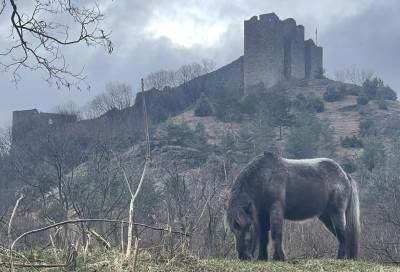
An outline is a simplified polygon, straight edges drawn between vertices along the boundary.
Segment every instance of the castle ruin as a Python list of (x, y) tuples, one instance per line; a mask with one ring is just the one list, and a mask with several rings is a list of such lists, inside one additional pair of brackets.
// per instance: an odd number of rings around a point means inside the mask
[(291, 18), (281, 21), (277, 15), (273, 13), (269, 13), (254, 17), (244, 22), (244, 83), (245, 93), (248, 92), (249, 88), (262, 82), (266, 88), (273, 86), (281, 80), (294, 78), (299, 79), (309, 79), (314, 78), (323, 66), (323, 49), (315, 44), (311, 39), (304, 41), (304, 26), (296, 24), (295, 20)]
[[(318, 71), (322, 66), (322, 47), (316, 46), (312, 40), (304, 41), (304, 27), (296, 24), (295, 19), (280, 20), (276, 14), (272, 13), (253, 17), (244, 22), (244, 56), (214, 71), (191, 80), (180, 86), (161, 91), (153, 89), (145, 91), (147, 105), (150, 120), (155, 123), (163, 121), (170, 117), (178, 114), (197, 101), (201, 94), (217, 97), (224, 95), (224, 90), (241, 90), (245, 93), (250, 91), (252, 86), (262, 83), (268, 88), (282, 80), (294, 78), (301, 79), (310, 79), (315, 77)], [(37, 110), (13, 111), (12, 142), (13, 147), (30, 145), (40, 147), (39, 142), (45, 140), (46, 135), (50, 135), (60, 128), (61, 134), (68, 130), (77, 137), (81, 137), (83, 142), (91, 138), (95, 138), (99, 135), (107, 135), (107, 137), (119, 136), (119, 142), (129, 143), (142, 135), (142, 104), (141, 93), (137, 93), (135, 104), (131, 107), (120, 110), (113, 110), (95, 119), (83, 120), (77, 120), (76, 117), (62, 114), (44, 113)]]

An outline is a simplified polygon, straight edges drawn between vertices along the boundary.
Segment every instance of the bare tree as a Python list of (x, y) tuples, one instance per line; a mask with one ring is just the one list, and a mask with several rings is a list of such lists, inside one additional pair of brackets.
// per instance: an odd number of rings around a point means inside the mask
[(8, 154), (11, 148), (11, 128), (0, 128), (0, 157), (2, 157)]
[(358, 85), (362, 85), (362, 83), (366, 80), (371, 78), (374, 74), (374, 72), (370, 70), (359, 69), (354, 66), (352, 67), (344, 70), (336, 71), (335, 74), (335, 79), (342, 82), (355, 84)]
[(108, 83), (105, 88), (105, 92), (95, 97), (87, 106), (86, 114), (85, 114), (87, 118), (95, 118), (113, 109), (118, 109), (120, 110), (129, 107), (133, 105), (134, 99), (132, 91), (132, 87), (126, 84), (122, 83)]
[(171, 70), (162, 70), (155, 72), (148, 75), (145, 80), (146, 82), (146, 86), (150, 86), (160, 90), (167, 86), (172, 87), (176, 87), (178, 83), (177, 78), (176, 80), (175, 72)]
[(146, 86), (149, 88), (155, 88), (162, 91), (166, 87), (176, 87), (189, 81), (195, 78), (210, 72), (214, 70), (215, 66), (214, 61), (205, 59), (200, 63), (194, 62), (190, 64), (186, 64), (179, 67), (176, 71), (170, 70), (160, 70), (149, 74), (145, 79)]
[(59, 114), (75, 116), (78, 118), (76, 119), (81, 119), (82, 115), (81, 109), (79, 107), (75, 102), (71, 101), (70, 101), (63, 104), (60, 104), (55, 107), (54, 108), (52, 111)]
[(4, 72), (10, 72), (15, 83), (21, 79), (20, 72), (24, 70), (41, 72), (49, 83), (54, 83), (59, 87), (65, 87), (69, 88), (73, 85), (79, 88), (79, 84), (85, 77), (81, 71), (75, 72), (70, 70), (63, 52), (64, 47), (76, 44), (85, 44), (89, 46), (101, 45), (107, 49), (108, 53), (112, 53), (113, 47), (109, 34), (100, 27), (104, 17), (97, 4), (70, 0), (56, 0), (52, 1), (46, 0), (25, 1), (3, 0), (0, 3), (0, 15), (10, 18), (10, 33), (7, 40), (9, 47), (0, 53), (0, 69)]

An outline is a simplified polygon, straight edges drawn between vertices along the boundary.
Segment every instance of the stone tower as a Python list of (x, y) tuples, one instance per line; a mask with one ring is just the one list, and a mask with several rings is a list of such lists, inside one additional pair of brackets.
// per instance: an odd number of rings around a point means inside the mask
[(248, 92), (249, 88), (262, 82), (266, 87), (270, 87), (282, 80), (293, 78), (301, 79), (308, 78), (314, 78), (317, 71), (323, 67), (322, 56), (322, 47), (316, 46), (312, 40), (304, 41), (304, 27), (301, 25), (297, 25), (295, 20), (291, 18), (282, 21), (276, 14), (270, 13), (252, 17), (251, 19), (244, 22), (244, 82), (245, 92)]

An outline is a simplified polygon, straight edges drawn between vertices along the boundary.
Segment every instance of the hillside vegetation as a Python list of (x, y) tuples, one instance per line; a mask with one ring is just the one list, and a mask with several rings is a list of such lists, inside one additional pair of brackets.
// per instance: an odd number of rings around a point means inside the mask
[[(144, 181), (133, 209), (135, 222), (142, 223), (133, 231), (134, 241), (140, 241), (138, 251), (152, 250), (151, 261), (139, 257), (138, 271), (391, 271), (396, 271), (394, 267), (360, 263), (330, 261), (336, 255), (337, 244), (333, 236), (315, 219), (300, 223), (287, 221), (285, 225), (284, 246), (289, 260), (311, 259), (307, 261), (280, 263), (240, 262), (233, 260), (236, 256), (233, 236), (223, 221), (226, 206), (233, 180), (242, 167), (255, 156), (267, 150), (289, 158), (329, 157), (335, 159), (357, 180), (360, 189), (362, 225), (360, 259), (382, 264), (400, 262), (400, 201), (400, 105), (393, 90), (377, 79), (366, 81), (361, 87), (326, 79), (287, 81), (268, 89), (259, 84), (247, 95), (240, 89), (222, 89), (212, 95), (198, 94), (189, 101), (195, 101), (182, 110), (158, 112), (155, 101), (148, 108), (155, 121), (150, 123), (150, 160), (146, 164), (147, 174), (141, 179), (147, 146), (143, 143), (143, 133), (131, 135), (120, 128), (121, 134), (102, 134), (110, 129), (105, 125), (98, 132), (94, 125), (90, 133), (97, 137), (84, 137), (85, 145), (80, 145), (82, 138), (76, 137), (71, 127), (56, 127), (54, 134), (49, 133), (36, 144), (28, 144), (0, 154), (0, 200), (4, 202), (0, 224), (0, 242), (6, 249), (9, 242), (8, 225), (16, 198), (23, 194), (23, 198), (16, 212), (10, 235), (12, 240), (26, 231), (69, 219), (84, 218), (110, 219), (114, 222), (76, 224), (31, 235), (20, 240), (14, 249), (32, 251), (44, 256), (49, 247), (63, 251), (75, 244), (78, 258), (77, 265), (83, 271), (131, 271), (129, 265), (122, 267), (122, 261), (116, 251), (126, 247), (128, 229), (126, 223), (129, 213), (131, 191)], [(102, 255), (97, 251), (105, 246), (108, 250)], [(85, 254), (91, 256), (84, 265), (82, 259)], [(162, 91), (151, 90), (163, 99)], [(183, 85), (179, 90), (183, 95), (187, 91)], [(159, 256), (168, 255), (167, 261)], [(136, 131), (142, 131), (142, 127), (137, 126)], [(119, 124), (110, 119), (115, 127)]]

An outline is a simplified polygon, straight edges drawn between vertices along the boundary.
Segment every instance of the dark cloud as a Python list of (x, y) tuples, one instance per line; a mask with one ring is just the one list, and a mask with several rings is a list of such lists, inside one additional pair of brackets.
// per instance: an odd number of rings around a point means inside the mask
[[(58, 104), (72, 100), (81, 106), (102, 90), (106, 82), (115, 81), (130, 83), (137, 91), (139, 79), (152, 71), (160, 69), (174, 69), (180, 65), (205, 58), (213, 59), (218, 66), (231, 62), (243, 53), (243, 20), (254, 15), (274, 11), (282, 18), (293, 17), (300, 23), (305, 25), (307, 36), (312, 36), (317, 25), (321, 35), (320, 42), (325, 48), (325, 62), (328, 73), (355, 65), (359, 67), (373, 70), (399, 91), (400, 83), (395, 74), (399, 59), (397, 52), (400, 47), (400, 18), (398, 17), (400, 4), (394, 0), (381, 1), (374, 4), (372, 0), (358, 0), (354, 1), (340, 0), (319, 1), (315, 0), (293, 1), (283, 0), (275, 1), (245, 0), (197, 1), (193, 0), (183, 1), (174, 0), (120, 1), (102, 0), (101, 5), (107, 17), (105, 24), (112, 32), (115, 49), (112, 55), (108, 55), (102, 48), (75, 47), (68, 49), (67, 54), (71, 64), (78, 68), (84, 65), (92, 91), (58, 90), (53, 86), (49, 86), (35, 73), (24, 73), (17, 90), (10, 81), (10, 75), (0, 74), (2, 90), (0, 94), (0, 126), (10, 122), (12, 110), (35, 108), (46, 111)], [(215, 35), (215, 30), (221, 31), (216, 39), (202, 43), (198, 42), (186, 47), (166, 35), (155, 35), (148, 29), (150, 25), (164, 24), (169, 20), (176, 21), (182, 25), (181, 32), (185, 24), (192, 25), (197, 33), (185, 33), (188, 39)], [(4, 27), (0, 27), (0, 35), (4, 31)], [(0, 19), (1, 26), (5, 22)]]
[(399, 75), (400, 56), (398, 53), (400, 46), (400, 19), (398, 15), (400, 11), (400, 2), (388, 0), (383, 5), (373, 4), (370, 8), (360, 15), (349, 18), (331, 26), (331, 28), (322, 35), (321, 41), (325, 49), (325, 62), (329, 73), (333, 74), (335, 71), (354, 66), (359, 68), (373, 71), (379, 76), (383, 78), (385, 82), (392, 86), (396, 91), (400, 92), (400, 79)]

